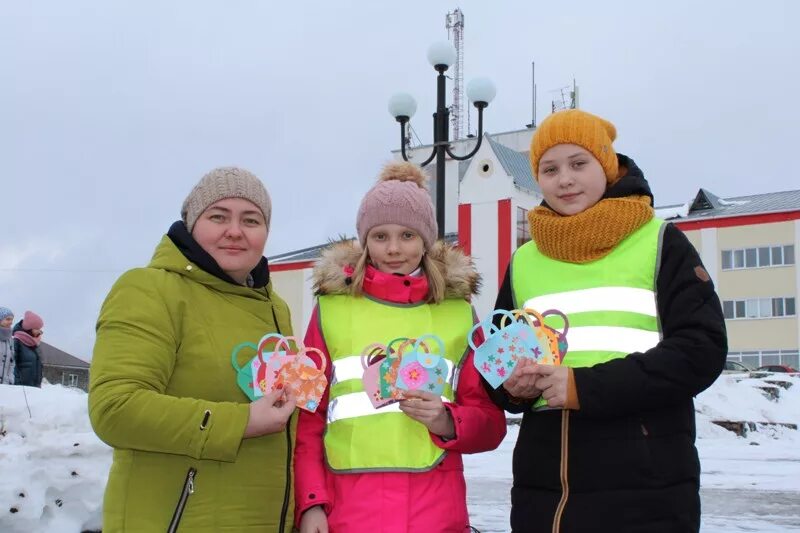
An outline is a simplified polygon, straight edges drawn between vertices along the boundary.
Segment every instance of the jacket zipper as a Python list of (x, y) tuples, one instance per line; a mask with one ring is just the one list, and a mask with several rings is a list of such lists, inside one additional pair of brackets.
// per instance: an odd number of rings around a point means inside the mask
[(568, 473), (568, 448), (569, 410), (565, 409), (562, 412), (561, 443), (560, 474), (562, 493), (553, 521), (552, 533), (560, 533), (560, 528), (561, 518), (569, 496)]
[[(284, 497), (282, 505), (279, 527), (279, 532), (283, 533), (285, 528), (291, 489), (291, 468), (293, 449), (293, 444), (291, 438), (291, 426), (292, 418), (291, 415), (287, 421), (286, 432), (287, 455), (286, 457), (285, 486)], [(277, 333), (283, 335), (280, 328), (274, 306), (267, 294), (267, 298), (270, 303), (270, 308)]]
[(175, 533), (177, 530), (181, 520), (187, 502), (190, 495), (194, 493), (194, 481), (197, 471), (195, 467), (190, 467), (187, 474), (179, 500), (166, 533)]
[(286, 459), (285, 486), (284, 498), (281, 513), (279, 532), (283, 533), (285, 527), (290, 497), (291, 483), (291, 462), (293, 450), (293, 446), (291, 438), (291, 427), (292, 417), (290, 416), (287, 422), (286, 431), (287, 455)]

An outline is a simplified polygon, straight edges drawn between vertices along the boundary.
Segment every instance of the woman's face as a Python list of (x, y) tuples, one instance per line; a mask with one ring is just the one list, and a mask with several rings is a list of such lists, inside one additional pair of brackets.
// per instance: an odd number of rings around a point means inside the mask
[(383, 272), (407, 275), (413, 272), (419, 267), (424, 250), (424, 243), (420, 235), (411, 228), (395, 224), (383, 224), (372, 228), (368, 233), (366, 241), (369, 256), (374, 266), (379, 270)]
[(227, 198), (214, 203), (203, 212), (196, 222), (192, 232), (193, 237), (203, 249), (213, 257), (222, 270), (238, 283), (245, 284), (248, 275), (262, 258), (267, 237), (267, 228), (264, 216), (260, 209), (250, 201), (240, 198)]
[(32, 329), (31, 332), (31, 336), (34, 337), (38, 337), (42, 335), (43, 334), (43, 330), (41, 329)]
[(14, 318), (13, 314), (8, 316), (2, 319), (0, 319), (0, 327), (7, 328), (11, 327), (12, 323), (13, 325)]

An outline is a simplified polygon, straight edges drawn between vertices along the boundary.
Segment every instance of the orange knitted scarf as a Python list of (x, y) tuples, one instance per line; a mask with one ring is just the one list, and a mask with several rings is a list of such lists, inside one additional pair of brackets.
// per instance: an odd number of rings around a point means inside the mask
[(602, 258), (611, 252), (617, 244), (641, 227), (654, 217), (654, 212), (648, 196), (630, 196), (623, 198), (609, 198), (601, 200), (596, 204), (583, 212), (570, 216), (562, 216), (549, 208), (540, 206), (528, 212), (528, 217), (532, 237), (543, 254), (557, 260), (573, 263), (586, 263)]

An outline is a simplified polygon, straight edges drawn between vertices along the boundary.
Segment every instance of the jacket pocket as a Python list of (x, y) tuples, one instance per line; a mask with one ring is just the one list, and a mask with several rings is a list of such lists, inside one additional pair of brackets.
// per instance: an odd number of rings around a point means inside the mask
[(166, 533), (175, 533), (178, 529), (182, 516), (190, 495), (194, 493), (194, 482), (197, 472), (196, 468), (190, 467), (187, 473), (185, 481), (183, 485), (181, 493), (168, 528)]

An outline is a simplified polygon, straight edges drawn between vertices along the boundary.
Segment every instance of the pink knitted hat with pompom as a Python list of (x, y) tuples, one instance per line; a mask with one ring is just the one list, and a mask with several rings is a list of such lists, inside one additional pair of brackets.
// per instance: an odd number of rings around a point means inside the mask
[(438, 228), (430, 195), (426, 187), (427, 178), (418, 165), (408, 162), (393, 162), (385, 166), (376, 185), (371, 188), (363, 198), (358, 211), (356, 226), (361, 245), (366, 247), (366, 236), (373, 227), (384, 224), (398, 224), (412, 229), (420, 235), (425, 245), (425, 249), (431, 249), (437, 238)]

